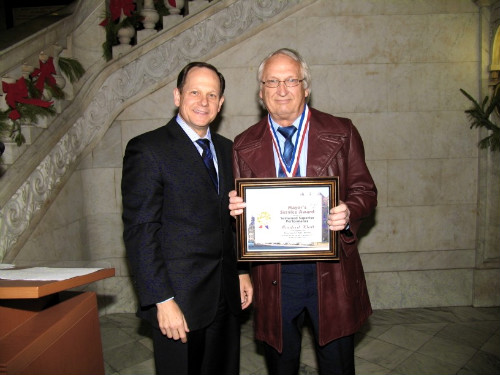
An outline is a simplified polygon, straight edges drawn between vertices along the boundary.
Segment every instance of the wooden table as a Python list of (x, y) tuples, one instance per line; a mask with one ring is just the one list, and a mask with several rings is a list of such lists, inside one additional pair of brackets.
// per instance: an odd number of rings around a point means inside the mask
[(112, 267), (61, 281), (32, 281), (0, 279), (0, 374), (33, 375), (70, 375), (74, 374), (89, 375), (105, 375), (96, 294), (92, 292), (68, 291), (99, 280), (114, 276), (115, 271)]

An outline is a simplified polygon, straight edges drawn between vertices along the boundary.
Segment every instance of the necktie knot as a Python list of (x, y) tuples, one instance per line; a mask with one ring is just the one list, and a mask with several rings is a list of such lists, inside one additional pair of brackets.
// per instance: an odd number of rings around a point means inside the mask
[(200, 139), (196, 140), (197, 144), (202, 148), (204, 155), (206, 152), (207, 156), (208, 158), (209, 156), (212, 160), (212, 154), (210, 148), (210, 141), (207, 139)]
[[(285, 139), (285, 141), (282, 153), (282, 159), (285, 164), (287, 169), (290, 169), (292, 162), (294, 147), (292, 139), (293, 136), (298, 129), (292, 125), (287, 127), (280, 127), (276, 130), (282, 134)], [(278, 172), (278, 177), (286, 177), (286, 175), (283, 169), (284, 168), (280, 168)], [(300, 176), (299, 168), (298, 167), (295, 176)]]
[(291, 141), (291, 140), (297, 129), (296, 127), (292, 125), (293, 126), (283, 127), (279, 127), (278, 130), (285, 138), (287, 141)]
[(195, 142), (203, 149), (202, 155), (202, 159), (217, 190), (218, 190), (218, 179), (216, 171), (212, 153), (210, 147), (210, 141), (207, 139), (199, 139)]

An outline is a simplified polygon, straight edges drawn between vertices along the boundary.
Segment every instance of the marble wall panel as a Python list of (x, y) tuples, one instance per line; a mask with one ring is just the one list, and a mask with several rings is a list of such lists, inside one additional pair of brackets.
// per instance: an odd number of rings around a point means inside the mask
[(408, 17), (406, 22), (408, 30), (411, 34), (411, 43), (409, 46), (408, 56), (412, 62), (449, 62), (478, 61), (477, 51), (475, 51), (478, 36), (477, 21), (477, 15), (474, 11), (473, 13), (464, 13), (421, 15)]
[(365, 223), (358, 234), (359, 244), (359, 249), (360, 253), (375, 253), (398, 252), (415, 251), (414, 243), (410, 229), (410, 221), (412, 213), (412, 209), (408, 207), (398, 207), (400, 208), (377, 206), (373, 219), (374, 225), (367, 229)]
[(83, 214), (83, 208), (84, 204), (81, 177), (81, 173), (77, 172), (73, 173), (59, 193), (57, 197), (58, 204), (52, 204), (48, 209), (40, 223), (35, 230), (34, 233), (42, 233), (46, 231), (49, 231), (79, 220)]
[(474, 306), (482, 307), (491, 306), (500, 306), (500, 297), (498, 291), (500, 288), (500, 271), (497, 269), (476, 269), (474, 272)]
[(259, 113), (261, 107), (258, 101), (259, 86), (257, 80), (257, 70), (258, 66), (254, 67), (240, 68), (222, 68), (221, 71), (226, 80), (225, 100), (220, 114), (225, 118), (229, 116), (255, 116), (256, 113)]
[(90, 259), (99, 260), (110, 258), (125, 258), (126, 255), (122, 237), (123, 229), (123, 225), (120, 213), (101, 213), (94, 215), (89, 215), (84, 218), (85, 228), (85, 246), (89, 249)]
[[(249, 68), (257, 70), (262, 60), (270, 53), (280, 48), (286, 47), (296, 49), (297, 47), (297, 33), (303, 32), (297, 26), (297, 21), (294, 15), (274, 24), (264, 30), (257, 33), (249, 38), (210, 60), (210, 62), (222, 71), (225, 76), (226, 68)], [(226, 83), (231, 87), (231, 80)], [(254, 73), (253, 77), (257, 76)]]
[(121, 212), (121, 197), (117, 196), (116, 181), (121, 180), (121, 168), (94, 168), (81, 171), (82, 177), (82, 185), (84, 201), (84, 216), (88, 216), (106, 213), (117, 213)]
[(365, 149), (365, 156), (367, 160), (383, 160), (406, 159), (410, 157), (411, 153), (412, 138), (410, 133), (417, 124), (413, 123), (415, 119), (411, 113), (405, 113), (369, 112), (371, 113), (362, 112), (360, 113), (339, 113), (340, 116), (351, 118), (362, 137)]
[[(491, 224), (486, 228), (480, 228), (486, 232), (486, 245), (484, 251), (481, 251), (480, 259), (477, 260), (481, 262), (485, 261), (487, 262), (500, 259), (500, 232), (499, 228), (500, 218), (500, 210), (497, 208), (500, 207), (500, 168), (497, 168), (500, 164), (500, 152), (489, 152), (488, 157), (492, 166), (498, 166), (495, 168), (490, 168), (488, 172), (484, 172), (487, 176), (487, 181), (483, 182), (487, 184), (488, 196), (486, 200), (486, 206), (494, 208), (487, 211), (487, 219)], [(493, 246), (489, 246), (489, 244), (494, 244)], [(484, 166), (480, 166), (480, 168), (484, 168)]]
[(300, 31), (297, 37), (298, 49), (309, 62), (314, 65), (327, 63), (331, 65), (353, 64), (380, 64), (409, 61), (408, 53), (411, 34), (407, 34), (408, 30), (405, 23), (407, 16), (378, 16), (363, 16), (351, 17), (347, 16), (325, 17), (309, 17), (299, 19), (297, 27)]
[(17, 256), (13, 264), (20, 266), (25, 265), (42, 264), (46, 266), (56, 262), (89, 259), (87, 251), (88, 249), (84, 246), (82, 224), (80, 221), (75, 221), (51, 230), (34, 233)]
[(397, 112), (340, 114), (351, 118), (362, 136), (365, 145), (366, 159), (371, 160), (384, 160), (442, 158), (477, 158), (478, 153), (477, 144), (477, 130), (471, 130), (466, 116), (463, 111), (433, 111), (431, 112)]
[(334, 64), (375, 64), (421, 62), (477, 61), (477, 56), (474, 47), (477, 39), (476, 20), (477, 14), (463, 13), (461, 14), (405, 15), (376, 15), (352, 17), (348, 16), (326, 17), (307, 17), (299, 19), (297, 28), (301, 31), (298, 35), (298, 48), (311, 64), (327, 63)]
[(417, 251), (475, 249), (476, 211), (474, 204), (469, 205), (457, 205), (393, 207), (377, 207), (374, 219), (375, 226), (367, 233), (361, 232), (360, 247), (360, 252), (367, 253), (406, 252)]
[(330, 113), (335, 113), (382, 112), (387, 111), (386, 76), (386, 69), (384, 65), (364, 64), (357, 65), (311, 65), (312, 80), (311, 105), (319, 110)]
[(105, 167), (122, 167), (122, 140), (120, 123), (115, 121), (113, 125), (109, 128), (97, 146), (91, 152), (92, 167), (98, 168)]
[(372, 306), (376, 309), (395, 308), (431, 307), (448, 306), (458, 306), (471, 305), (472, 301), (473, 271), (470, 269), (459, 269), (455, 270), (429, 270), (406, 272), (393, 272), (367, 273), (366, 276)]
[(239, 134), (260, 120), (260, 118), (258, 115), (248, 116), (227, 116), (223, 115), (222, 120), (216, 130), (220, 134), (232, 140)]
[(377, 195), (378, 207), (383, 207), (387, 206), (387, 160), (367, 160), (367, 165), (369, 170), (376, 185), (377, 189)]
[(81, 175), (79, 172), (74, 172), (62, 189), (53, 204), (50, 206), (39, 224), (31, 234), (28, 240), (21, 251), (15, 259), (16, 264), (29, 264), (33, 262), (52, 262), (62, 260), (72, 260), (86, 257), (85, 250), (82, 239), (82, 227), (81, 220), (83, 213), (83, 201)]
[(176, 86), (176, 77), (169, 83), (136, 102), (129, 105), (118, 115), (117, 120), (135, 120), (140, 121), (146, 119), (162, 119), (163, 123), (165, 123), (173, 116), (176, 111), (176, 108), (173, 101), (173, 91)]
[(418, 251), (412, 252), (400, 252), (369, 254), (361, 254), (362, 261), (364, 266), (364, 271), (368, 273), (377, 272), (408, 271), (422, 270), (461, 269), (473, 268), (475, 260), (475, 249), (466, 249), (464, 250), (426, 251), (422, 252)]
[(478, 66), (477, 62), (464, 61), (451, 63), (425, 63), (395, 64), (387, 67), (387, 76), (388, 110), (393, 112), (460, 111), (464, 111), (464, 95), (459, 91), (460, 87), (470, 93), (474, 93), (477, 87), (476, 74)]
[(414, 241), (413, 245), (415, 249), (427, 250), (446, 249), (468, 249), (475, 248), (476, 218), (476, 208), (475, 204), (460, 204), (458, 205), (452, 205), (418, 206), (412, 208), (412, 213), (410, 225), (410, 232)]
[(92, 168), (93, 164), (92, 154), (90, 153), (84, 154), (78, 165), (76, 169), (79, 170), (88, 169)]
[(441, 204), (475, 204), (477, 195), (477, 159), (469, 158), (451, 159), (388, 160), (388, 176), (387, 185), (389, 206), (425, 206)]

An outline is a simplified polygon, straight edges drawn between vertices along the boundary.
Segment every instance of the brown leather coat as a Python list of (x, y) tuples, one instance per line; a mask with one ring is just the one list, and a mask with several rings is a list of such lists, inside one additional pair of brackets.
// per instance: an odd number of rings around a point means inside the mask
[[(308, 139), (307, 177), (326, 176), (339, 176), (339, 199), (346, 203), (350, 211), (350, 225), (354, 236), (348, 237), (341, 235), (339, 242), (340, 262), (317, 262), (319, 305), (319, 344), (324, 345), (335, 339), (352, 334), (359, 330), (372, 311), (361, 261), (357, 247), (357, 231), (362, 220), (372, 213), (377, 203), (377, 190), (365, 163), (363, 143), (357, 130), (349, 119), (336, 117), (310, 108), (311, 115)], [(252, 278), (254, 289), (255, 334), (257, 339), (266, 342), (282, 353), (281, 299), (280, 295), (281, 267), (280, 263), (252, 264)], [(255, 178), (276, 177), (272, 140), (268, 127), (266, 117), (235, 138), (233, 150), (234, 177)]]

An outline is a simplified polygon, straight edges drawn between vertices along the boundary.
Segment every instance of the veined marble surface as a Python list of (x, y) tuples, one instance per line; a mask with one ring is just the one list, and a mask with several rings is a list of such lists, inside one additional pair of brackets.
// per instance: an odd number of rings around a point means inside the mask
[[(362, 329), (355, 337), (355, 357), (356, 373), (360, 375), (418, 375), (453, 374), (463, 375), (472, 374), (482, 375), (500, 373), (500, 308), (480, 308), (456, 307), (454, 308), (436, 308), (376, 310)], [(154, 361), (152, 357), (152, 343), (148, 327), (132, 314), (112, 314), (101, 318), (101, 332), (103, 343), (106, 375), (154, 375)], [(250, 316), (243, 319), (241, 343), (240, 375), (267, 375), (261, 344), (254, 341)], [(314, 351), (314, 342), (309, 330), (305, 327), (303, 334), (300, 375), (318, 375)]]

